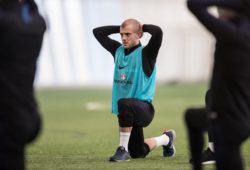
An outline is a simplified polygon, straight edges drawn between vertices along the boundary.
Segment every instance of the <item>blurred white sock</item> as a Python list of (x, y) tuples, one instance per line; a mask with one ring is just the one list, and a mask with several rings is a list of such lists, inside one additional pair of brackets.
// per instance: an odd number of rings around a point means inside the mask
[(214, 143), (213, 142), (209, 142), (208, 145), (208, 146), (213, 153), (214, 151)]
[(123, 146), (124, 147), (127, 152), (128, 150), (128, 143), (130, 138), (130, 134), (132, 133), (128, 132), (120, 132), (120, 142), (119, 146)]
[(165, 146), (168, 145), (169, 141), (169, 137), (166, 135), (164, 134), (158, 137), (153, 138), (156, 140), (156, 148), (160, 146), (165, 145)]

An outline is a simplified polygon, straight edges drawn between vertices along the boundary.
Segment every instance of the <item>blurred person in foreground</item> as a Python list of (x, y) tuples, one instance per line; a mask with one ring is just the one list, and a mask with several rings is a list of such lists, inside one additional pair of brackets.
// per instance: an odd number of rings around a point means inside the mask
[[(163, 34), (160, 27), (153, 25), (140, 24), (136, 19), (128, 19), (118, 26), (106, 26), (95, 28), (93, 31), (95, 36), (101, 45), (112, 54), (115, 64), (113, 85), (112, 98), (112, 113), (118, 116), (120, 140), (119, 146), (114, 155), (110, 157), (110, 161), (118, 162), (125, 161), (129, 161), (130, 157), (135, 158), (143, 158), (147, 156), (149, 152), (158, 147), (163, 145), (163, 156), (170, 157), (174, 156), (175, 152), (174, 142), (176, 135), (174, 130), (165, 131), (162, 135), (154, 138), (144, 139), (143, 128), (148, 126), (154, 118), (154, 108), (152, 102), (155, 91), (156, 67), (155, 65), (157, 57), (162, 41)], [(151, 34), (151, 38), (146, 46), (141, 45), (140, 39), (143, 35), (143, 32), (147, 32)], [(120, 42), (110, 39), (109, 35), (118, 33), (121, 35), (122, 45)]]
[[(206, 149), (206, 150), (203, 151), (201, 155), (201, 162), (203, 165), (214, 164), (215, 164), (216, 161), (215, 160), (214, 142), (214, 139), (211, 127), (208, 123), (206, 129), (208, 132), (208, 145)], [(208, 89), (205, 96), (205, 107), (203, 108), (192, 108), (192, 112), (190, 107), (189, 111), (190, 109), (189, 113), (190, 112), (197, 114), (203, 114), (207, 115), (211, 108), (211, 91), (212, 90)], [(191, 158), (189, 162), (192, 164), (193, 164), (193, 159)], [(198, 119), (191, 123), (194, 124), (195, 124), (196, 121), (201, 121)]]
[(37, 135), (40, 129), (40, 117), (34, 94), (33, 84), (35, 75), (37, 59), (40, 51), (44, 33), (46, 28), (44, 19), (39, 15), (37, 7), (33, 0), (0, 0), (0, 170), (21, 170), (25, 169), (25, 148), (26, 144), (32, 141)]
[[(188, 0), (188, 6), (191, 11), (204, 26), (213, 34), (216, 39), (216, 44), (215, 48), (213, 72), (210, 86), (211, 92), (211, 109), (208, 114), (196, 114), (189, 110), (186, 113), (186, 119), (189, 130), (191, 151), (194, 161), (194, 169), (198, 170), (202, 169), (201, 164), (201, 159), (199, 155), (202, 149), (202, 130), (206, 129), (205, 125), (211, 124), (214, 139), (217, 170), (244, 170), (240, 150), (240, 145), (250, 136), (250, 61), (250, 0)], [(219, 17), (215, 17), (208, 12), (207, 8), (215, 5), (218, 9)], [(200, 121), (194, 122), (195, 119)]]

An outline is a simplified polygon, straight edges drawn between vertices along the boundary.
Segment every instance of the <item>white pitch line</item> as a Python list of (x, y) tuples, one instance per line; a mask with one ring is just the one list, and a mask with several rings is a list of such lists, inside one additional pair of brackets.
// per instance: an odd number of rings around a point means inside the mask
[(86, 103), (85, 104), (85, 108), (88, 110), (92, 110), (90, 111), (97, 110), (102, 110), (107, 108), (108, 107), (104, 104), (100, 102), (88, 102)]

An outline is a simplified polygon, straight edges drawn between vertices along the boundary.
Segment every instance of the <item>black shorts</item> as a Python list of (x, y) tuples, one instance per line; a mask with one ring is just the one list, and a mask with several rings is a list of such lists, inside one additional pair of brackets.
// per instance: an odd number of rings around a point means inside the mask
[(149, 146), (143, 142), (145, 141), (144, 140), (143, 127), (147, 127), (151, 122), (153, 120), (154, 114), (154, 109), (153, 105), (149, 102), (136, 99), (132, 98), (128, 98), (126, 99), (120, 99), (118, 102), (118, 109), (119, 113), (118, 118), (120, 127), (133, 127), (132, 130), (129, 142), (129, 146), (128, 147), (130, 154), (132, 158), (142, 158), (146, 156), (150, 151)]

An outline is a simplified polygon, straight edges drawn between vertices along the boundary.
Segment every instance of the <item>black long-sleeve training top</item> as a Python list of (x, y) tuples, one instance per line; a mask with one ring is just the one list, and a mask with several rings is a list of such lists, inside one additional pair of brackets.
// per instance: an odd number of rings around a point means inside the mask
[[(160, 27), (153, 25), (148, 25), (144, 24), (143, 27), (143, 32), (147, 32), (151, 34), (151, 38), (146, 46), (143, 48), (142, 53), (142, 60), (143, 70), (146, 75), (149, 76), (152, 74), (156, 61), (157, 56), (162, 42), (163, 33)], [(104, 27), (99, 27), (94, 29), (93, 32), (96, 38), (104, 48), (110, 52), (113, 56), (115, 59), (115, 55), (117, 48), (121, 47), (121, 43), (117, 41), (110, 38), (109, 39), (109, 35), (120, 32), (120, 26), (102, 26)], [(138, 47), (142, 45), (140, 44), (130, 49), (125, 49), (125, 55), (129, 54)]]
[[(241, 1), (229, 0), (188, 0), (188, 6), (191, 11), (198, 19), (216, 38), (216, 45), (214, 57), (214, 65), (211, 83), (212, 97), (211, 109), (220, 112), (227, 114), (221, 114), (224, 118), (224, 120), (231, 122), (231, 124), (239, 127), (246, 126), (250, 126), (249, 122), (250, 118), (250, 19), (245, 14), (240, 12), (243, 7)], [(224, 20), (217, 18), (210, 14), (206, 9), (210, 6), (217, 6), (227, 8), (239, 12), (239, 15), (229, 20)], [(236, 116), (240, 121), (235, 121)]]
[(39, 15), (36, 4), (28, 4), (23, 2), (13, 1), (5, 1), (0, 4), (0, 109), (7, 108), (13, 109), (16, 107), (20, 108), (25, 107), (32, 112), (32, 108), (35, 109), (35, 101), (33, 91), (33, 84), (35, 76), (37, 59), (40, 51), (44, 33), (46, 29), (45, 20)]

